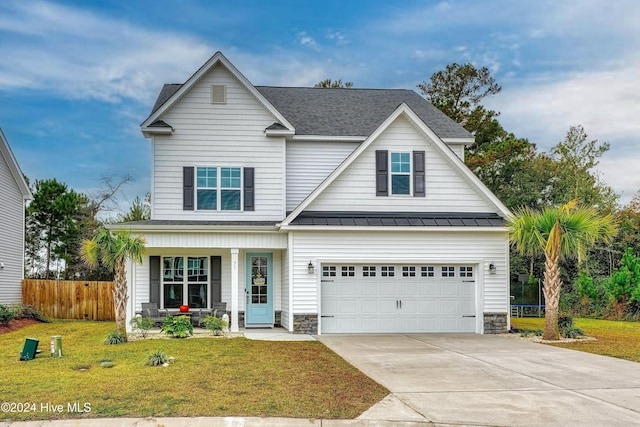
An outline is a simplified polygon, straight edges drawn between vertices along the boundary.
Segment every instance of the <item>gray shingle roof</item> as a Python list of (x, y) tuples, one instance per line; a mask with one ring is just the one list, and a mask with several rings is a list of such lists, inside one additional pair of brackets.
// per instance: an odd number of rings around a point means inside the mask
[(441, 138), (474, 138), (471, 134), (440, 111), (414, 91), (403, 89), (340, 89), (318, 88), (280, 87), (255, 86), (257, 90), (295, 127), (297, 135), (360, 136), (369, 136), (400, 104), (405, 103)]
[[(369, 136), (400, 104), (405, 103), (441, 138), (474, 138), (471, 134), (412, 90), (400, 89), (341, 89), (255, 86), (258, 91), (295, 127), (297, 135), (350, 136)], [(162, 89), (152, 110), (152, 114), (170, 98), (183, 85), (177, 84), (166, 84)]]
[(422, 212), (403, 213), (393, 212), (334, 212), (304, 211), (292, 221), (292, 225), (325, 225), (348, 226), (437, 226), (502, 227), (506, 223), (500, 216), (494, 213), (475, 213), (441, 212), (434, 213)]

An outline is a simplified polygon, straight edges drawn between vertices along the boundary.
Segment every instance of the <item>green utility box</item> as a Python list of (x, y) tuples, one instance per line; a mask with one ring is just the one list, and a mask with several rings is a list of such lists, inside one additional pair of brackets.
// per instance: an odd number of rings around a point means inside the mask
[(51, 339), (51, 357), (56, 358), (62, 357), (62, 336), (52, 336)]
[(37, 351), (38, 343), (39, 345), (39, 340), (34, 338), (26, 338), (24, 346), (22, 351), (20, 355), (20, 361), (26, 361), (34, 359)]

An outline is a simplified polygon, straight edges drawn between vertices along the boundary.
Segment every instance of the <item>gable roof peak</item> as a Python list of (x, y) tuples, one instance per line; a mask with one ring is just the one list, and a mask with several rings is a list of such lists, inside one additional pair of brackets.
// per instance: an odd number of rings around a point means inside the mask
[(22, 195), (24, 200), (28, 200), (32, 199), (32, 194), (27, 184), (23, 174), (1, 128), (0, 129), (0, 156), (4, 157), (11, 173)]

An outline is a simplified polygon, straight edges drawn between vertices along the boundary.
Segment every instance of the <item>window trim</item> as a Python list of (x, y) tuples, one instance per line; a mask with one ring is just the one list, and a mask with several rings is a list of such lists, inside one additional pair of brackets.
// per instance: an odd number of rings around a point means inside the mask
[[(204, 212), (236, 212), (234, 213), (244, 212), (244, 167), (240, 166), (218, 165), (201, 165), (194, 165), (194, 210)], [(207, 190), (216, 190), (216, 209), (198, 209), (198, 192), (200, 189)], [(205, 168), (216, 169), (216, 187), (198, 187), (198, 169)], [(238, 191), (240, 195), (239, 209), (222, 209), (222, 190), (227, 190)], [(239, 169), (240, 173), (239, 177), (240, 181), (239, 187), (227, 188), (222, 186), (222, 169)]]
[[(413, 154), (412, 150), (405, 151), (401, 151), (389, 151), (389, 164), (388, 168), (389, 172), (389, 183), (388, 181), (389, 194), (390, 196), (403, 197), (413, 197), (414, 188)], [(393, 158), (394, 154), (403, 154), (408, 156), (409, 160), (409, 172), (393, 172)], [(394, 193), (393, 188), (393, 176), (408, 176), (409, 184), (409, 192), (406, 194), (402, 194)]]
[[(186, 305), (194, 309), (208, 309), (210, 306), (212, 287), (211, 281), (212, 271), (211, 257), (207, 255), (196, 255), (172, 254), (170, 255), (164, 255), (160, 256), (160, 281), (159, 286), (160, 292), (159, 308), (167, 310), (170, 312), (175, 312), (180, 311), (178, 307), (165, 308), (165, 286), (171, 284), (182, 286), (182, 305)], [(182, 281), (165, 281), (164, 274), (164, 262), (166, 258), (182, 258)], [(189, 258), (193, 258), (198, 259), (203, 258), (206, 260), (207, 268), (206, 280), (202, 280), (189, 281)], [(195, 307), (189, 304), (189, 285), (205, 285), (206, 293), (205, 297), (206, 301), (204, 307)]]

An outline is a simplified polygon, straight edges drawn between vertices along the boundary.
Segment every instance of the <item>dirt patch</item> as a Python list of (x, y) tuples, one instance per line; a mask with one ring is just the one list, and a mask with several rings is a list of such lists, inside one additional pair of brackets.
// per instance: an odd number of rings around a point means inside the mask
[(7, 324), (0, 324), (0, 334), (12, 332), (33, 324), (40, 323), (38, 320), (31, 318), (18, 318), (20, 319), (15, 319), (11, 321)]

